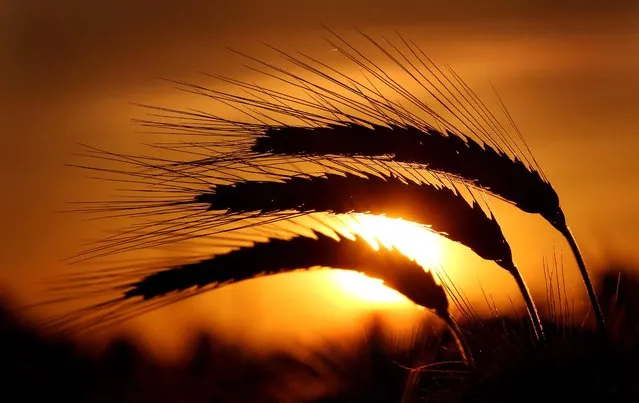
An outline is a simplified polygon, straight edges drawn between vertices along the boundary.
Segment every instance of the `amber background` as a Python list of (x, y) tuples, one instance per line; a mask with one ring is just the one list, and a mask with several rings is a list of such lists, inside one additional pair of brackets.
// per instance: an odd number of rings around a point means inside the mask
[[(89, 181), (82, 172), (66, 167), (82, 142), (124, 152), (137, 150), (140, 139), (129, 120), (141, 114), (129, 101), (173, 105), (181, 100), (159, 77), (193, 79), (202, 70), (245, 79), (252, 77), (226, 49), (227, 45), (267, 59), (272, 56), (259, 43), (266, 42), (287, 50), (311, 52), (319, 58), (332, 57), (320, 23), (348, 34), (353, 27), (390, 36), (395, 28), (411, 38), (439, 62), (451, 64), (481, 93), (489, 93), (489, 81), (495, 85), (562, 199), (564, 209), (591, 268), (613, 258), (638, 262), (637, 158), (639, 119), (636, 98), (639, 88), (639, 11), (636, 2), (555, 1), (322, 1), (257, 1), (215, 2), (195, 0), (169, 1), (0, 1), (0, 113), (2, 194), (0, 203), (3, 219), (0, 285), (21, 302), (37, 301), (41, 287), (36, 282), (67, 269), (60, 260), (79, 251), (83, 240), (100, 234), (105, 225), (83, 221), (83, 216), (54, 213), (71, 200), (98, 199), (109, 194), (110, 185)], [(205, 323), (235, 338), (264, 342), (307, 339), (341, 330), (371, 304), (331, 287), (331, 279), (320, 274), (300, 274), (242, 284), (165, 310), (135, 323), (156, 350), (169, 355), (178, 353), (181, 338), (193, 326)], [(563, 241), (539, 219), (497, 203), (495, 207), (518, 262), (536, 292), (543, 292), (543, 280), (538, 274), (543, 259), (562, 254), (573, 297), (582, 298), (582, 288)], [(443, 261), (470, 295), (476, 292), (479, 281), (501, 303), (516, 292), (506, 276), (462, 250), (448, 247)], [(402, 320), (416, 313), (408, 304), (385, 305)]]

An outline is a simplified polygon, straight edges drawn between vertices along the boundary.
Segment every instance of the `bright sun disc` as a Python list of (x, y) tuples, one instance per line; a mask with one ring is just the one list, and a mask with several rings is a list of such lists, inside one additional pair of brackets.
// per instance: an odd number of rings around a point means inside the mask
[[(440, 236), (417, 224), (399, 219), (394, 219), (382, 216), (359, 214), (353, 216), (353, 220), (348, 223), (348, 231), (357, 234), (367, 240), (375, 250), (379, 250), (380, 244), (388, 248), (396, 249), (408, 257), (414, 260), (426, 269), (436, 272), (441, 262), (442, 248)], [(343, 271), (334, 273), (334, 278), (338, 286), (345, 290), (351, 295), (370, 302), (377, 302), (392, 303), (406, 301), (405, 297), (393, 290), (385, 286), (381, 280), (370, 278), (358, 273)]]
[(332, 273), (332, 277), (335, 283), (345, 292), (349, 295), (368, 302), (381, 303), (398, 303), (406, 301), (406, 298), (398, 292), (384, 285), (383, 281), (368, 277), (360, 273), (340, 270)]

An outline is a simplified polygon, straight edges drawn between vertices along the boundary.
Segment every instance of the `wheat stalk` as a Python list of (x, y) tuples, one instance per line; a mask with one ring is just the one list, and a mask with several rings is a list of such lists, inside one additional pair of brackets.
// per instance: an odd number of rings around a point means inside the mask
[(470, 205), (456, 190), (426, 183), (417, 183), (395, 175), (359, 176), (349, 174), (339, 175), (330, 173), (320, 176), (298, 176), (285, 179), (281, 182), (261, 181), (246, 181), (216, 186), (213, 191), (202, 193), (194, 197), (193, 203), (202, 203), (210, 210), (223, 210), (227, 214), (250, 213), (268, 214), (291, 210), (303, 212), (325, 212), (338, 214), (357, 213), (368, 213), (403, 219), (426, 225), (432, 230), (454, 241), (464, 244), (484, 259), (495, 261), (507, 267), (512, 266), (512, 253), (494, 216), (488, 217), (475, 199)]
[[(556, 192), (535, 160), (509, 114), (505, 112), (510, 130), (505, 127), (457, 74), (437, 66), (414, 44), (401, 37), (399, 45), (384, 39), (384, 44), (362, 33), (363, 37), (412, 83), (444, 111), (439, 112), (379, 66), (368, 56), (333, 32), (329, 43), (365, 75), (360, 81), (305, 54), (294, 56), (274, 49), (301, 73), (244, 55), (258, 65), (254, 70), (277, 80), (282, 85), (307, 95), (292, 95), (284, 90), (267, 88), (251, 83), (214, 76), (242, 91), (241, 95), (219, 91), (190, 83), (176, 82), (186, 90), (232, 106), (246, 115), (244, 120), (228, 119), (203, 112), (152, 107), (165, 119), (139, 121), (142, 125), (184, 134), (212, 136), (211, 140), (170, 147), (202, 156), (195, 161), (173, 164), (184, 168), (223, 164), (235, 161), (248, 161), (265, 166), (278, 166), (299, 157), (318, 160), (328, 157), (357, 158), (364, 165), (374, 160), (391, 161), (444, 173), (472, 185), (514, 205), (525, 212), (539, 214), (565, 237), (577, 262), (600, 328), (605, 335), (605, 323), (589, 275), (575, 239), (568, 226)], [(206, 155), (210, 148), (226, 151), (214, 156)]]
[[(412, 180), (395, 174), (362, 175), (326, 173), (322, 175), (299, 175), (285, 178), (278, 182), (242, 180), (231, 184), (217, 184), (208, 189), (204, 186), (181, 187), (181, 191), (173, 200), (165, 201), (166, 194), (160, 190), (154, 199), (90, 204), (85, 212), (117, 214), (137, 217), (142, 214), (153, 218), (145, 234), (139, 229), (129, 236), (112, 237), (109, 244), (100, 246), (84, 253), (103, 251), (111, 245), (117, 251), (123, 243), (128, 250), (138, 245), (146, 246), (152, 240), (158, 245), (165, 236), (164, 242), (174, 242), (177, 238), (186, 239), (194, 232), (210, 235), (223, 231), (231, 219), (238, 225), (232, 229), (242, 228), (242, 223), (260, 217), (270, 223), (289, 219), (292, 215), (307, 214), (319, 212), (337, 214), (366, 213), (404, 219), (428, 226), (431, 230), (468, 247), (484, 259), (495, 261), (507, 268), (512, 267), (512, 256), (510, 248), (495, 218), (487, 215), (475, 199), (470, 205), (455, 189)], [(185, 212), (189, 212), (186, 227), (178, 226), (174, 217), (161, 222), (157, 217), (164, 214)], [(201, 227), (202, 231), (195, 231), (195, 227)]]
[[(50, 323), (50, 327), (71, 329), (76, 326), (84, 330), (100, 328), (131, 317), (156, 306), (158, 300), (162, 305), (175, 302), (175, 296), (182, 298), (228, 285), (261, 277), (321, 267), (338, 268), (362, 273), (370, 277), (382, 280), (387, 286), (394, 289), (419, 306), (432, 310), (451, 327), (459, 344), (461, 353), (470, 364), (472, 359), (463, 347), (466, 343), (461, 340), (461, 333), (449, 313), (449, 304), (444, 288), (437, 283), (432, 273), (424, 270), (421, 266), (398, 251), (381, 246), (376, 250), (363, 238), (354, 235), (351, 239), (338, 235), (332, 237), (315, 232), (313, 237), (298, 236), (290, 239), (271, 239), (196, 262), (173, 266), (163, 270), (147, 269), (150, 273), (141, 275), (130, 269), (118, 273), (108, 272), (101, 277), (95, 274), (76, 276), (70, 279), (74, 287), (81, 290), (76, 297), (101, 295), (99, 289), (108, 294), (119, 292), (120, 296), (74, 312)], [(63, 292), (68, 294), (72, 288), (62, 287)], [(91, 290), (84, 290), (82, 286), (89, 286)]]

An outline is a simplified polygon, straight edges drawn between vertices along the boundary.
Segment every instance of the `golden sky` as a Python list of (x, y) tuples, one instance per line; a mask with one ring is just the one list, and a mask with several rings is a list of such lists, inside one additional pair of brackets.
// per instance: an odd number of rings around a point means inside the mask
[[(639, 121), (636, 98), (639, 91), (639, 12), (635, 2), (553, 1), (346, 1), (303, 2), (290, 0), (219, 2), (200, 0), (55, 1), (0, 0), (0, 116), (3, 231), (1, 237), (3, 265), (0, 284), (22, 301), (37, 299), (35, 282), (62, 272), (66, 267), (60, 260), (78, 252), (84, 239), (101, 235), (105, 223), (83, 222), (83, 216), (53, 213), (65, 208), (64, 202), (108, 197), (111, 186), (87, 180), (84, 172), (62, 166), (73, 161), (80, 142), (123, 152), (139, 151), (140, 138), (129, 119), (142, 116), (129, 102), (181, 106), (179, 95), (158, 77), (192, 80), (200, 70), (243, 79), (254, 78), (225, 47), (232, 47), (265, 59), (274, 56), (259, 43), (266, 42), (286, 50), (308, 52), (322, 60), (333, 57), (323, 38), (321, 23), (346, 34), (352, 26), (374, 34), (392, 35), (395, 28), (419, 44), (436, 61), (452, 65), (480, 93), (490, 94), (489, 82), (493, 83), (520, 127), (542, 167), (561, 197), (563, 207), (591, 268), (612, 256), (638, 263), (639, 226), (637, 160)], [(357, 314), (364, 305), (333, 301), (323, 276), (296, 274), (234, 286), (167, 310), (150, 320), (156, 332), (173, 333), (162, 340), (177, 340), (183, 330), (176, 331), (176, 312), (198, 323), (206, 321), (233, 334), (266, 339), (283, 332), (302, 337)], [(537, 274), (543, 258), (562, 251), (567, 274), (577, 271), (561, 238), (552, 232), (541, 219), (518, 212), (497, 202), (494, 207), (520, 267), (536, 292), (542, 292), (543, 281)], [(469, 254), (455, 250), (442, 259), (471, 295), (479, 281), (500, 300), (515, 287), (503, 289), (507, 277)], [(573, 290), (583, 292), (579, 278), (572, 276)], [(410, 306), (388, 308), (410, 313)], [(300, 329), (299, 321), (312, 325)]]

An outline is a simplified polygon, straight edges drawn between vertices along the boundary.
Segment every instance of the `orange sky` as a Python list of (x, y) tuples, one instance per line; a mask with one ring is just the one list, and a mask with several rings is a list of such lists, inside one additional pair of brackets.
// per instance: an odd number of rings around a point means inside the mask
[[(79, 141), (121, 152), (137, 151), (140, 140), (129, 120), (142, 114), (127, 102), (182, 106), (178, 93), (155, 78), (193, 79), (202, 70), (243, 79), (253, 78), (225, 48), (229, 46), (266, 59), (273, 56), (258, 43), (267, 42), (285, 50), (310, 52), (323, 61), (333, 56), (322, 37), (321, 22), (343, 33), (353, 26), (375, 34), (390, 34), (396, 28), (419, 44), (434, 60), (451, 65), (481, 93), (490, 94), (488, 82), (494, 83), (561, 198), (564, 209), (591, 268), (612, 255), (638, 263), (637, 158), (639, 119), (635, 99), (639, 91), (639, 15), (634, 2), (609, 2), (605, 9), (590, 1), (550, 2), (482, 2), (344, 1), (302, 2), (294, 1), (234, 2), (235, 6), (195, 0), (177, 2), (136, 0), (86, 2), (67, 0), (55, 2), (3, 1), (0, 25), (4, 30), (0, 44), (0, 122), (3, 141), (0, 173), (4, 190), (0, 205), (5, 217), (1, 239), (3, 263), (0, 284), (22, 301), (35, 300), (37, 287), (32, 283), (65, 270), (60, 260), (80, 251), (82, 240), (101, 235), (102, 224), (83, 222), (82, 216), (53, 213), (64, 208), (64, 201), (99, 199), (110, 194), (110, 186), (85, 179), (85, 173), (62, 165), (73, 162)], [(182, 323), (210, 322), (214, 326), (255, 339), (269, 338), (281, 331), (302, 337), (356, 316), (363, 306), (332, 299), (324, 276), (295, 274), (237, 285), (153, 315), (154, 331), (165, 332), (168, 345), (190, 327)], [(577, 271), (561, 238), (552, 232), (542, 220), (496, 202), (495, 209), (521, 269), (531, 280), (533, 291), (542, 292), (543, 282), (537, 274), (543, 258), (563, 250), (567, 274)], [(442, 260), (468, 293), (476, 292), (479, 279), (497, 299), (516, 294), (513, 286), (499, 270), (455, 246), (448, 246)], [(406, 304), (389, 307), (411, 316), (411, 307)], [(578, 278), (572, 277), (575, 292), (583, 292)], [(302, 321), (312, 327), (297, 326)]]

